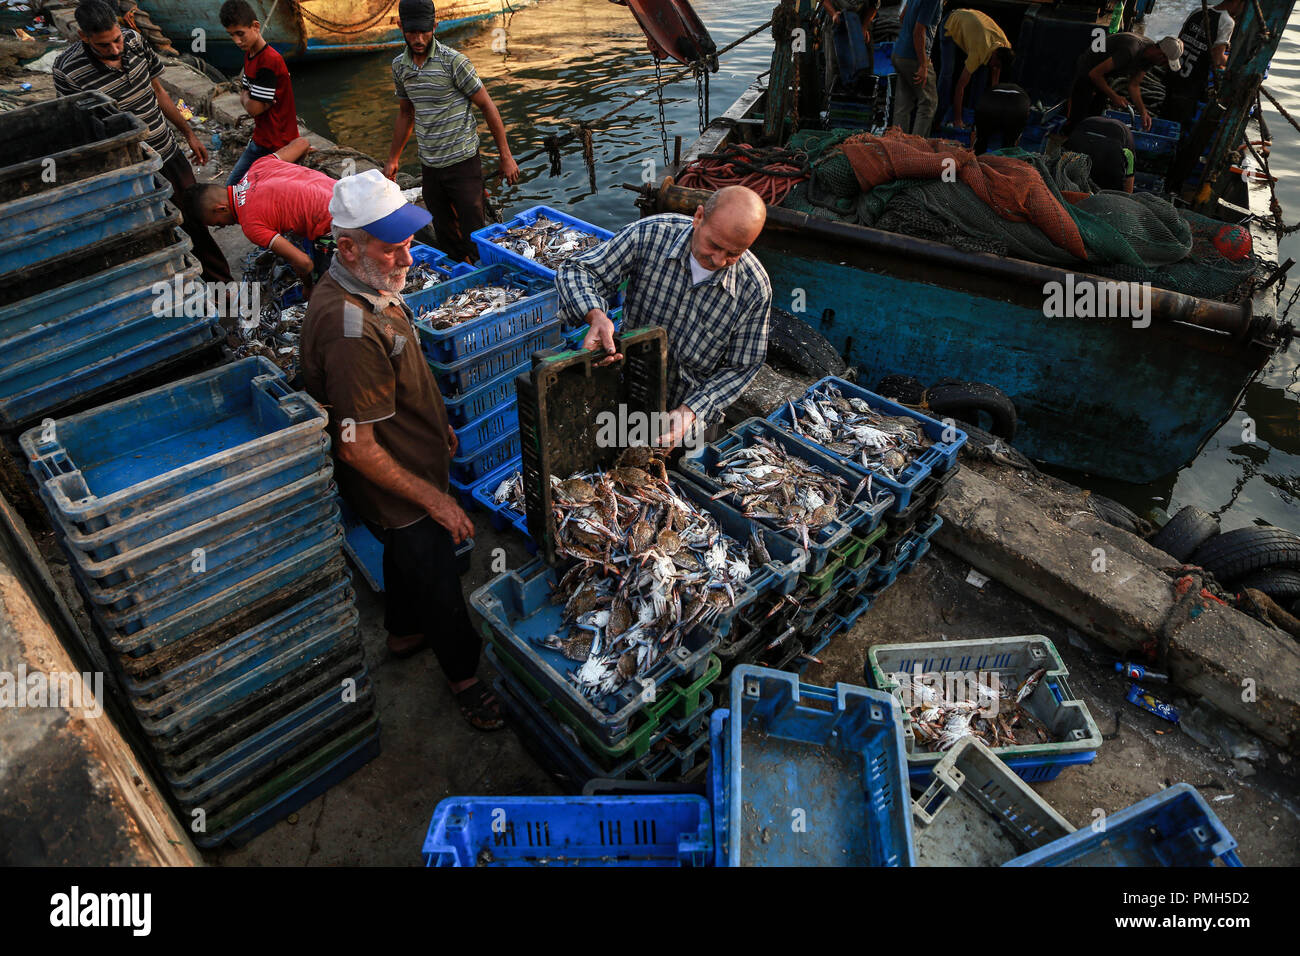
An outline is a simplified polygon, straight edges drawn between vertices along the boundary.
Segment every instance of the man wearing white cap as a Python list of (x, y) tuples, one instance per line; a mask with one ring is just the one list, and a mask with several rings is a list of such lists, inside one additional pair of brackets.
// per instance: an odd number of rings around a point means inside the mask
[(403, 200), (399, 187), (375, 169), (336, 182), (329, 208), (338, 253), (315, 289), (303, 324), (300, 346), (302, 374), (306, 390), (329, 409), (337, 480), (342, 494), (384, 543), (385, 617), (390, 651), (404, 657), (431, 644), (465, 718), (478, 729), (491, 730), (504, 726), (494, 697), (475, 676), (482, 643), (469, 617), (456, 570), (455, 547), (474, 534), (473, 524), (448, 491), (448, 465), (458, 446), (440, 395), (420, 347), (412, 313), (400, 293), (413, 260), (409, 252), (412, 234), (430, 222), (430, 213)]
[(1062, 132), (1068, 136), (1081, 121), (1099, 113), (1101, 105), (1107, 100), (1120, 110), (1129, 108), (1129, 102), (1112, 88), (1111, 81), (1118, 77), (1127, 77), (1128, 91), (1144, 130), (1151, 129), (1151, 117), (1142, 99), (1140, 86), (1146, 73), (1153, 66), (1167, 66), (1174, 74), (1181, 69), (1182, 42), (1174, 37), (1166, 37), (1158, 42), (1129, 32), (1106, 35), (1103, 42), (1090, 40), (1090, 48), (1078, 57), (1074, 83), (1071, 94), (1068, 120)]

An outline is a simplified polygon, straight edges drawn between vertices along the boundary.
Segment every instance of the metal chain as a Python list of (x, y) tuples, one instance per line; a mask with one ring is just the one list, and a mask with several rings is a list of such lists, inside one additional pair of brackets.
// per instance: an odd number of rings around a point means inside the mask
[(702, 57), (693, 64), (696, 83), (699, 130), (702, 134), (709, 123), (709, 70), (705, 61)]
[[(1281, 320), (1286, 321), (1292, 308), (1300, 297), (1300, 278), (1296, 279), (1295, 286), (1287, 303), (1282, 312)], [(1300, 371), (1300, 366), (1297, 366), (1297, 370)]]
[(661, 61), (659, 57), (653, 56), (657, 94), (658, 119), (661, 136), (662, 148), (665, 167), (668, 167), (671, 161), (669, 157), (663, 94), (663, 83), (661, 69)]

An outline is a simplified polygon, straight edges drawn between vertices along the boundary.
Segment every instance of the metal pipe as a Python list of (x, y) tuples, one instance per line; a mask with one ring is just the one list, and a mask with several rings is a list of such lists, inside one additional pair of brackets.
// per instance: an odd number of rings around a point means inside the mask
[[(768, 207), (765, 229), (823, 240), (838, 248), (848, 245), (885, 258), (924, 261), (938, 276), (950, 272), (967, 273), (1036, 289), (1039, 297), (1045, 282), (1064, 283), (1069, 272), (1061, 268), (982, 253), (965, 252), (944, 244), (848, 223), (827, 220), (780, 207)], [(1254, 316), (1250, 301), (1233, 305), (1152, 287), (1150, 304), (1152, 320), (1181, 322), (1243, 338), (1251, 333)], [(709, 191), (678, 187), (667, 178), (655, 195), (658, 212), (675, 212), (690, 215), (712, 195)], [(1110, 281), (1075, 272), (1072, 284), (1076, 289), (1087, 283), (1101, 284)]]

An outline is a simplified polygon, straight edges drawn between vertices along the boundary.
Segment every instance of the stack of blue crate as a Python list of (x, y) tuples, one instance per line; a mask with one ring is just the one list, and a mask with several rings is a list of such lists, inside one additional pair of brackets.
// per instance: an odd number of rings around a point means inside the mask
[(135, 380), (146, 374), (216, 350), (222, 334), (206, 294), (195, 296), (200, 268), (179, 228), (182, 216), (171, 202), (171, 186), (157, 177), (162, 159), (146, 145), (147, 126), (135, 116), (121, 113), (102, 93), (83, 93), (0, 114), (0, 139), (6, 143), (6, 165), (0, 168), (0, 426), (16, 428)]
[(29, 430), (19, 440), (85, 605), (155, 757), (156, 768), (200, 847), (243, 842), (310, 800), (372, 758), (379, 751), (378, 722), (359, 637), (358, 617), (345, 564), (323, 409), (306, 394), (292, 391), (277, 368), (265, 358), (253, 357)]

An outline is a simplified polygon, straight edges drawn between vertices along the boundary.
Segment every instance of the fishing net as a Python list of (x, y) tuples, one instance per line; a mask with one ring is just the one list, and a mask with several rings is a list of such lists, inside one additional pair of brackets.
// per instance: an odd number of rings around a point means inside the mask
[[(1223, 223), (1177, 208), (1159, 196), (1108, 191), (1089, 195), (1091, 159), (1081, 154), (1063, 153), (1049, 160), (1014, 147), (976, 160), (972, 153), (950, 143), (904, 153), (876, 150), (866, 158), (867, 181), (875, 186), (848, 194), (836, 156), (846, 155), (861, 182), (863, 170), (855, 161), (855, 144), (884, 140), (856, 133), (853, 140), (814, 163), (813, 178), (795, 187), (783, 206), (833, 221), (854, 221), (865, 226), (941, 242), (962, 250), (1008, 256), (1078, 270), (1118, 280), (1142, 282), (1192, 295), (1229, 301), (1248, 297), (1267, 274), (1269, 265), (1252, 254), (1237, 262), (1224, 258), (1212, 243)], [(956, 182), (939, 177), (945, 156), (958, 161)], [(810, 136), (800, 148), (818, 145)], [(831, 134), (815, 134), (833, 145)], [(1078, 245), (1065, 241), (1073, 232)]]

